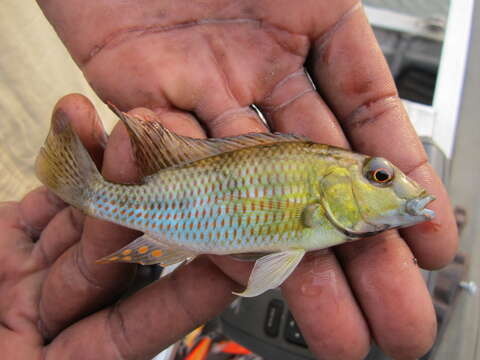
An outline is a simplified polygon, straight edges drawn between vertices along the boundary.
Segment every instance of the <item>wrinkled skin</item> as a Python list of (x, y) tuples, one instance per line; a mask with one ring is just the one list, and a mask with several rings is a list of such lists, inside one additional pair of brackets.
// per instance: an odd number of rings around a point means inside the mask
[[(306, 135), (319, 142), (352, 147), (357, 151), (389, 159), (438, 198), (430, 207), (438, 214), (434, 222), (340, 246), (330, 251), (309, 255), (281, 289), (313, 353), (320, 359), (363, 359), (373, 338), (386, 353), (397, 359), (418, 358), (430, 348), (436, 332), (434, 309), (417, 265), (431, 269), (445, 265), (453, 256), (457, 243), (456, 229), (446, 192), (433, 171), (399, 101), (391, 76), (362, 10), (352, 1), (250, 1), (148, 1), (38, 0), (41, 7), (100, 97), (139, 115), (152, 118), (182, 135), (220, 137), (267, 129), (247, 105), (257, 103), (267, 117), (272, 130)], [(232, 299), (231, 290), (240, 290), (251, 265), (222, 257), (203, 257), (119, 303), (115, 302), (131, 282), (136, 266), (126, 264), (98, 265), (94, 261), (133, 240), (138, 234), (115, 225), (81, 215), (41, 188), (30, 193), (19, 203), (3, 203), (0, 208), (0, 348), (7, 359), (147, 359), (198, 324), (219, 313)], [(78, 95), (64, 97), (56, 106), (53, 118), (67, 117), (102, 167), (104, 176), (113, 181), (131, 182), (139, 179), (124, 126), (117, 125), (107, 143), (90, 102)], [(313, 92), (301, 70), (305, 66), (319, 90)]]

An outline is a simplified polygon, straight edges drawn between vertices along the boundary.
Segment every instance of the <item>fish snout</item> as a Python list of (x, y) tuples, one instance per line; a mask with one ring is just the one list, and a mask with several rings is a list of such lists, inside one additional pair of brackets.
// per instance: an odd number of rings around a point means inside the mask
[(412, 216), (423, 216), (427, 220), (432, 220), (435, 216), (435, 212), (432, 210), (424, 207), (437, 198), (432, 195), (428, 195), (423, 197), (419, 198), (412, 199), (407, 201), (405, 209), (408, 214)]

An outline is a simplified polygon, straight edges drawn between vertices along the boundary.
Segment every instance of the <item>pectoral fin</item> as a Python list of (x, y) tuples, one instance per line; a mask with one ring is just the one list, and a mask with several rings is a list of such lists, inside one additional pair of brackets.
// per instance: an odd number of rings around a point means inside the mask
[(241, 293), (234, 293), (234, 294), (245, 297), (253, 297), (261, 294), (266, 291), (277, 287), (282, 284), (285, 279), (292, 273), (303, 257), (305, 253), (305, 249), (292, 249), (281, 252), (273, 253), (260, 258), (256, 261), (248, 282), (247, 288)]
[(148, 234), (145, 234), (129, 244), (115, 252), (101, 259), (97, 260), (97, 263), (110, 263), (117, 262), (138, 263), (142, 265), (148, 265), (159, 264), (163, 266), (166, 266), (178, 263), (192, 258), (196, 256), (196, 254), (187, 250), (174, 248), (170, 247), (160, 240)]

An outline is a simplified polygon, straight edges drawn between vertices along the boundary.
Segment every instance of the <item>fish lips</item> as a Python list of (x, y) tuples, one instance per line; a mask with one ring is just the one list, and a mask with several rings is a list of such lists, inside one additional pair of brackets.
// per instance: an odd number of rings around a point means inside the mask
[(425, 208), (429, 203), (436, 199), (433, 195), (428, 195), (424, 197), (408, 200), (405, 207), (406, 212), (410, 215), (414, 217), (420, 217), (424, 220), (421, 221), (427, 221), (431, 220), (435, 217), (435, 213), (433, 210)]
[(432, 210), (424, 207), (434, 200), (436, 199), (431, 194), (423, 197), (408, 200), (405, 205), (404, 211), (400, 212), (396, 211), (383, 216), (376, 221), (369, 221), (369, 224), (375, 226), (384, 226), (390, 229), (408, 227), (423, 222), (432, 220), (436, 213)]

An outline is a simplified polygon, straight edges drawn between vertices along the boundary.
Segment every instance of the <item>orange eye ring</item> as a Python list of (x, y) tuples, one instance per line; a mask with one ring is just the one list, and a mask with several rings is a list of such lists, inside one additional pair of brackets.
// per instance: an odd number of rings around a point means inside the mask
[(378, 157), (367, 158), (364, 165), (363, 170), (363, 176), (373, 185), (382, 187), (387, 186), (391, 184), (395, 176), (395, 170), (392, 164), (385, 159)]
[(379, 168), (372, 171), (370, 176), (372, 180), (379, 184), (385, 184), (389, 182), (393, 179), (393, 173), (389, 170), (391, 169), (383, 168)]

